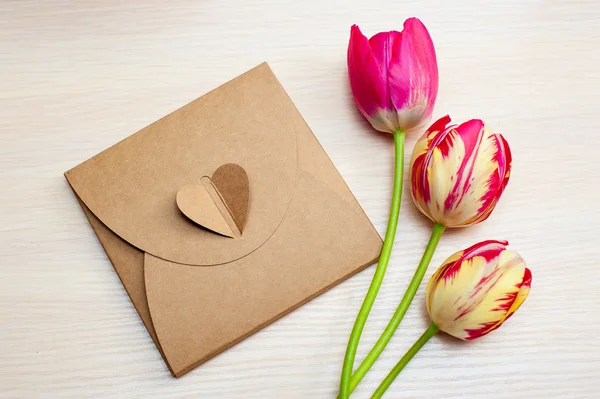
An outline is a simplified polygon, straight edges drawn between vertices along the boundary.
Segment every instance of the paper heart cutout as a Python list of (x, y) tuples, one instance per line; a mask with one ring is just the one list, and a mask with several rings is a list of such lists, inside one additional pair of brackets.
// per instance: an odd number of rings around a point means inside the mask
[(230, 163), (221, 166), (213, 174), (212, 178), (204, 176), (198, 184), (189, 184), (181, 188), (178, 192), (176, 198), (177, 205), (182, 213), (191, 220), (205, 228), (222, 235), (233, 238), (240, 237), (247, 220), (249, 197), (249, 181), (246, 171), (237, 164)]

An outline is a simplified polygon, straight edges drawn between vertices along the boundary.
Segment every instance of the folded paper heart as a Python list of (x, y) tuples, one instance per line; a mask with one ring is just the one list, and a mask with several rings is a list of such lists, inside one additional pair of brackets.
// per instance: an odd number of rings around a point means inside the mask
[(177, 193), (176, 200), (178, 207), (183, 214), (198, 225), (221, 235), (233, 238), (240, 238), (247, 219), (249, 199), (249, 181), (246, 171), (237, 164), (230, 163), (221, 166), (213, 174), (212, 178), (205, 176), (196, 184), (189, 184), (181, 188)]

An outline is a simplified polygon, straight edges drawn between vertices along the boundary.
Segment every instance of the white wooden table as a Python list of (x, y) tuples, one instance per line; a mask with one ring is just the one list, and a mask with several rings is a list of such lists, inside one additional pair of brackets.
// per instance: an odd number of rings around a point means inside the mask
[[(427, 276), (451, 253), (486, 238), (506, 239), (524, 256), (533, 272), (532, 293), (520, 311), (502, 328), (482, 340), (466, 344), (441, 336), (435, 337), (401, 375), (389, 392), (389, 398), (600, 398), (600, 229), (600, 71), (600, 4), (596, 1), (364, 1), (320, 0), (287, 2), (271, 0), (166, 2), (162, 1), (2, 1), (0, 7), (0, 398), (127, 398), (131, 397), (200, 398), (335, 398), (347, 337), (374, 270), (370, 268), (178, 380), (170, 376), (61, 173), (144, 126), (264, 60), (268, 61), (382, 236), (385, 230), (391, 191), (392, 143), (389, 137), (374, 133), (355, 110), (347, 82), (345, 56), (350, 24), (357, 23), (369, 35), (381, 30), (400, 29), (406, 16), (419, 16), (428, 27), (437, 47), (441, 83), (435, 117), (450, 113), (455, 120), (480, 117), (508, 138), (514, 154), (514, 170), (508, 189), (492, 217), (482, 225), (444, 235)], [(406, 190), (396, 246), (382, 290), (366, 328), (358, 359), (364, 356), (388, 320), (412, 274), (429, 235), (430, 224), (417, 213)], [(393, 341), (353, 397), (366, 399), (427, 324), (422, 289)], [(417, 137), (411, 136), (407, 144), (407, 157)]]

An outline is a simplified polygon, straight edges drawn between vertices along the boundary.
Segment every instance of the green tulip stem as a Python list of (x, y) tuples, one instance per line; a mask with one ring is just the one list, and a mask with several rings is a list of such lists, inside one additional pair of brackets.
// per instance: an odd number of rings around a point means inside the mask
[(348, 399), (351, 392), (350, 383), (354, 361), (360, 338), (370, 312), (383, 280), (389, 260), (396, 232), (400, 207), (403, 181), (405, 131), (398, 130), (394, 132), (395, 152), (395, 161), (393, 191), (390, 214), (385, 238), (377, 267), (370, 286), (358, 314), (351, 333), (345, 354), (341, 377), (339, 397), (342, 399)]
[(407, 352), (393, 368), (379, 386), (371, 397), (371, 399), (380, 399), (386, 391), (403, 369), (423, 346), (439, 331), (438, 327), (432, 322), (426, 330)]
[(435, 223), (427, 246), (411, 281), (406, 291), (393, 316), (386, 327), (384, 331), (372, 349), (357, 369), (350, 381), (350, 392), (353, 392), (381, 354), (391, 339), (400, 324), (412, 301), (423, 279), (429, 264), (441, 237), (445, 230), (445, 226)]

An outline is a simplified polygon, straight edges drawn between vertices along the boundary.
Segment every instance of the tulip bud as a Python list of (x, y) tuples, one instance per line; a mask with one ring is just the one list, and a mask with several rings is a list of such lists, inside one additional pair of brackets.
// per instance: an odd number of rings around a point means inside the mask
[(511, 154), (508, 144), (502, 135), (494, 133), (482, 120), (472, 119), (460, 125), (447, 126), (451, 119), (447, 115), (434, 123), (414, 145), (409, 174), (411, 180), (412, 196), (414, 203), (420, 211), (433, 221), (448, 227), (462, 227), (482, 222), (488, 218), (508, 183), (511, 167)]
[(430, 117), (434, 106), (438, 90), (438, 72), (434, 45), (426, 28), (418, 18), (409, 18), (404, 23), (403, 32), (394, 31), (378, 33), (369, 40), (364, 36), (357, 25), (352, 25), (347, 57), (349, 77), (354, 99), (360, 111), (376, 130), (392, 133), (399, 130), (406, 131), (419, 125)]
[(457, 338), (468, 341), (481, 337), (496, 329), (514, 313), (524, 301), (529, 293), (532, 277), (531, 271), (526, 268), (524, 260), (515, 252), (506, 249), (507, 242), (490, 240), (478, 243), (469, 248), (450, 256), (431, 278), (427, 286), (427, 309), (433, 323), (441, 330)]

